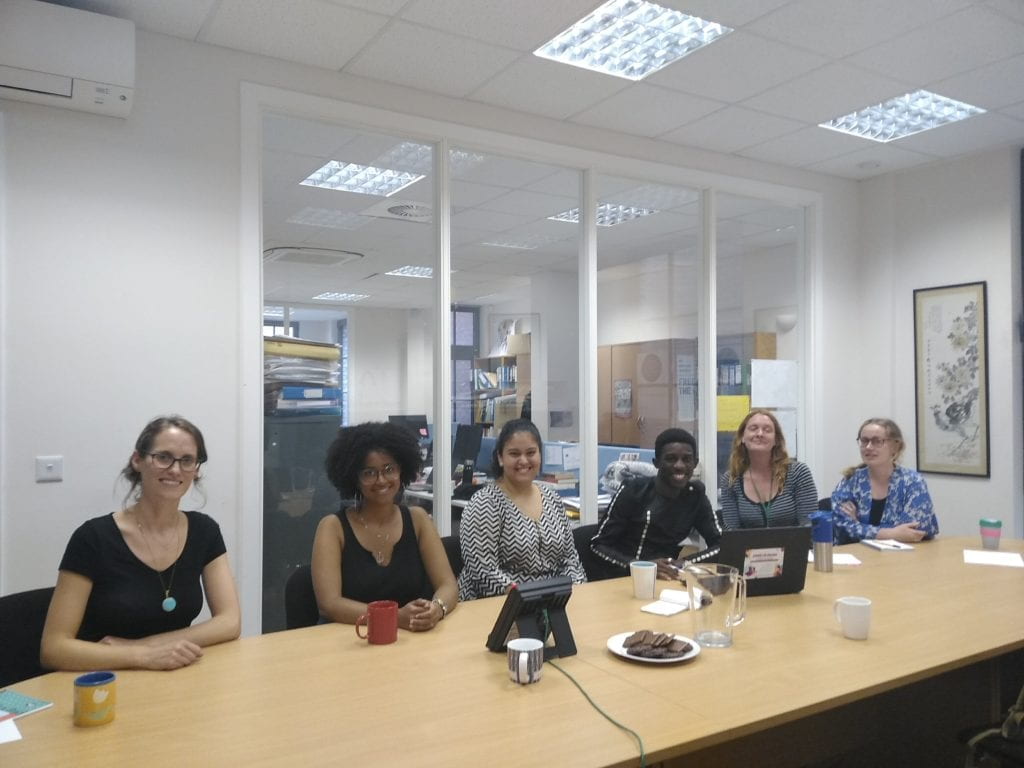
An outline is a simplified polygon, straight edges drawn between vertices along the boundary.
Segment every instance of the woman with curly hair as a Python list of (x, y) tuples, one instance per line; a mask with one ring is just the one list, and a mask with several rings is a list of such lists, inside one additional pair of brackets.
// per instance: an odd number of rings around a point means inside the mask
[(438, 534), (424, 508), (398, 504), (404, 486), (414, 480), (420, 468), (420, 450), (415, 438), (403, 425), (369, 422), (341, 429), (329, 449), (325, 463), (328, 476), (343, 498), (356, 499), (356, 503), (322, 519), (315, 535), (312, 556), (312, 577), (320, 614), (332, 622), (353, 623), (366, 612), (369, 601), (393, 600), (399, 603), (398, 626), (413, 632), (431, 629), (456, 607), (458, 586)]
[(788, 456), (784, 436), (778, 421), (770, 411), (758, 408), (750, 411), (740, 424), (734, 437), (722, 500), (723, 521), (726, 529), (810, 525), (810, 515), (817, 510), (817, 490), (809, 468), (804, 464)]
[(939, 529), (926, 483), (918, 472), (898, 465), (898, 461), (905, 447), (901, 430), (892, 420), (885, 418), (870, 418), (861, 425), (857, 437), (862, 463), (846, 470), (831, 496), (834, 521), (840, 543), (877, 538), (913, 542), (934, 538)]

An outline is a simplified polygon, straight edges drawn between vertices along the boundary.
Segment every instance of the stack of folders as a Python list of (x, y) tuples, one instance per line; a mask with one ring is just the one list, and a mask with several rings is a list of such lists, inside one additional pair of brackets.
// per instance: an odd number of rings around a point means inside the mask
[(341, 391), (338, 386), (340, 367), (340, 349), (337, 345), (278, 336), (264, 338), (265, 413), (283, 415), (341, 414)]

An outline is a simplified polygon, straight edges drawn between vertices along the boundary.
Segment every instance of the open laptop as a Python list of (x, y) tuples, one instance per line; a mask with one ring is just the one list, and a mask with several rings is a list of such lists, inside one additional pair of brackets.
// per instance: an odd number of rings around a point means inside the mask
[(811, 538), (811, 530), (809, 526), (793, 527), (751, 528), (724, 531), (720, 543), (720, 553), (715, 561), (737, 567), (747, 580), (747, 595), (751, 597), (797, 593), (804, 588)]

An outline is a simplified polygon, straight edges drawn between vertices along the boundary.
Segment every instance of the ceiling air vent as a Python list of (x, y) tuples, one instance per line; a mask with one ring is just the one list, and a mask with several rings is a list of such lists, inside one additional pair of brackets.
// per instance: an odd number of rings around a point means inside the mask
[(264, 262), (290, 263), (332, 267), (340, 266), (364, 258), (364, 254), (347, 250), (326, 248), (298, 246), (280, 246), (266, 249), (263, 253)]
[(432, 207), (423, 203), (390, 199), (384, 200), (365, 210), (361, 211), (361, 215), (419, 223), (430, 223), (432, 219)]

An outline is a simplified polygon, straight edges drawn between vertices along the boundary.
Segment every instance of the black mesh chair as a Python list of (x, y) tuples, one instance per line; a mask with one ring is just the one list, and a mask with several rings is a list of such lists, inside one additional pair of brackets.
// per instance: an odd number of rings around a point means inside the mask
[(301, 565), (289, 576), (285, 586), (285, 620), (287, 629), (294, 629), (316, 625), (319, 621), (320, 617), (312, 582), (310, 565)]
[(0, 687), (43, 674), (48, 671), (40, 665), (40, 643), (47, 612), (54, 590), (53, 586), (16, 593), (0, 597), (0, 624), (3, 628), (3, 650), (0, 654)]
[(464, 565), (461, 552), (459, 536), (454, 534), (446, 536), (441, 539), (452, 570), (458, 580)]
[(617, 577), (624, 574), (612, 572), (612, 566), (608, 565), (594, 554), (590, 547), (590, 543), (598, 528), (598, 524), (580, 525), (573, 530), (574, 543), (588, 581), (597, 581)]

